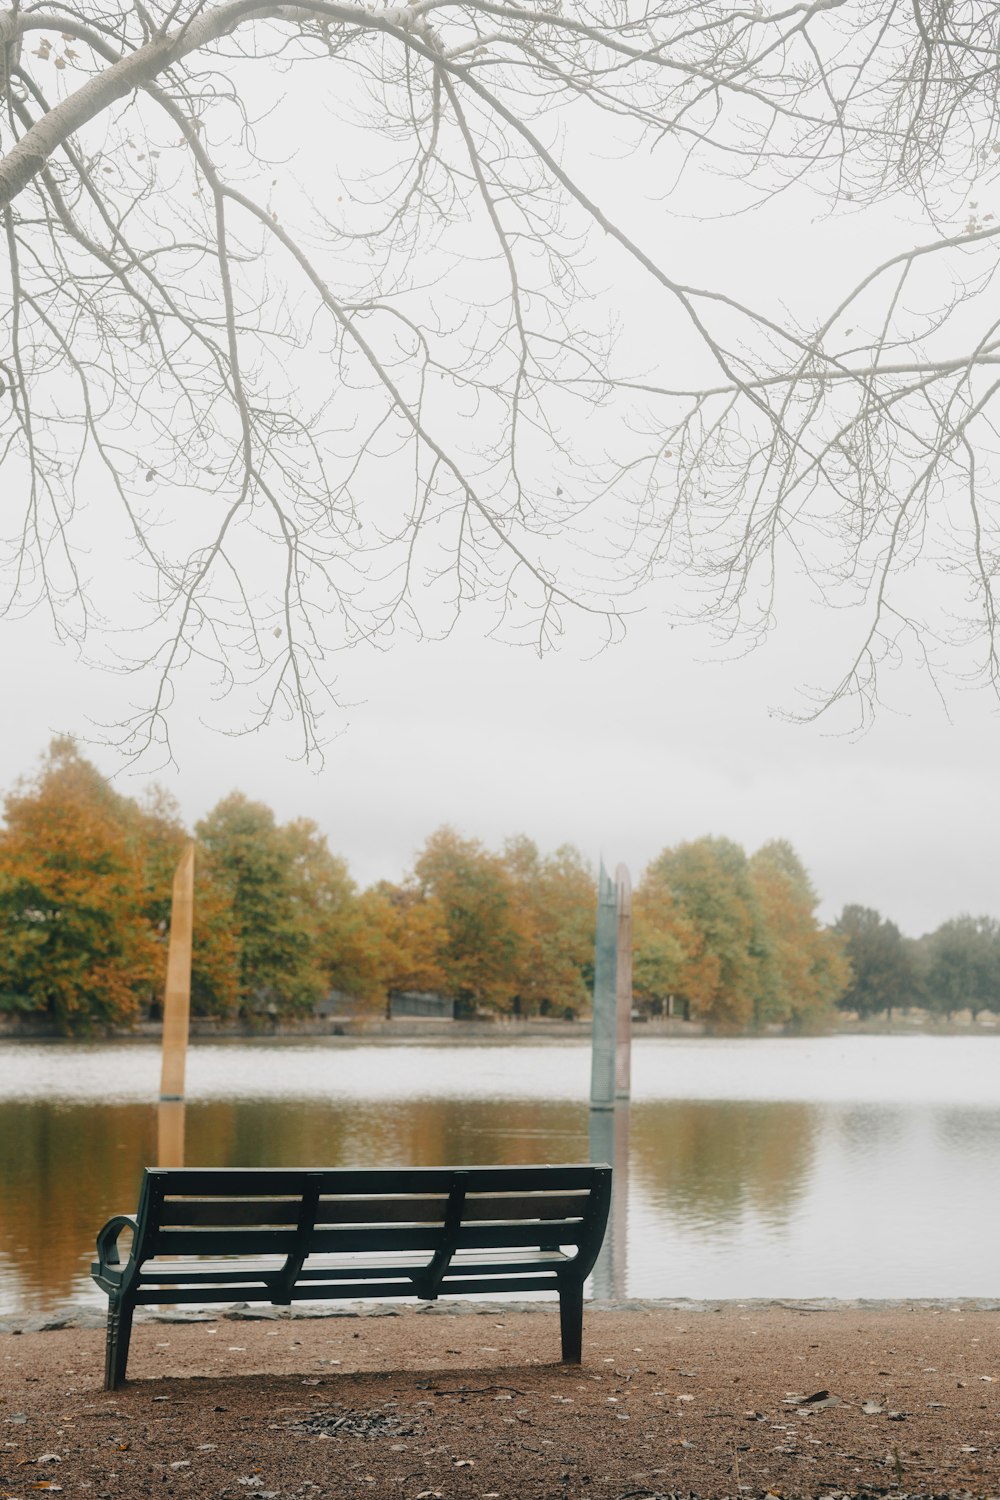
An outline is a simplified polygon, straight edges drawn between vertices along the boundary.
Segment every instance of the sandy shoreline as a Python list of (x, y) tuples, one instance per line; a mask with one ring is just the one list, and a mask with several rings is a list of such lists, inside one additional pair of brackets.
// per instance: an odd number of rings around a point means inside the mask
[(303, 1497), (314, 1500), (374, 1493), (409, 1500), (567, 1496), (641, 1500), (661, 1496), (1000, 1495), (1000, 1313), (992, 1303), (895, 1304), (635, 1304), (586, 1308), (583, 1367), (560, 1367), (555, 1307), (537, 1303), (529, 1310), (500, 1302), (367, 1310), (358, 1316), (137, 1323), (126, 1389), (113, 1395), (102, 1391), (103, 1335), (96, 1327), (0, 1335), (0, 1496), (23, 1500), (48, 1488), (93, 1500), (133, 1500), (137, 1496)]

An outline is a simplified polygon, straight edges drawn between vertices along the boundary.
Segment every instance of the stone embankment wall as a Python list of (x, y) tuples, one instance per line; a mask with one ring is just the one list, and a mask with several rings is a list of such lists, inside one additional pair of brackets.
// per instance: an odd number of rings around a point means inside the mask
[[(344, 1016), (275, 1025), (263, 1019), (255, 1023), (192, 1017), (191, 1039), (337, 1037), (371, 1041), (386, 1040), (431, 1040), (457, 1043), (490, 1041), (505, 1045), (515, 1041), (589, 1041), (591, 1035), (590, 1019), (570, 1021), (541, 1018), (508, 1018), (461, 1020), (410, 1018), (391, 1020)], [(61, 1034), (43, 1018), (0, 1015), (0, 1039), (35, 1039), (58, 1038)], [(703, 1026), (674, 1019), (660, 1018), (635, 1023), (633, 1036), (690, 1036), (703, 1034)], [(158, 1041), (162, 1034), (162, 1023), (146, 1021), (129, 1028), (105, 1033), (112, 1037)]]

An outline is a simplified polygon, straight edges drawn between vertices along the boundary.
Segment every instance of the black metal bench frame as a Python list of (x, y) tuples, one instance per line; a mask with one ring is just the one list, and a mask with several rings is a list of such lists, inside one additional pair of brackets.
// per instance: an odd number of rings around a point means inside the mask
[[(139, 1305), (257, 1302), (288, 1306), (292, 1301), (409, 1296), (432, 1301), (440, 1295), (556, 1291), (559, 1298), (562, 1360), (579, 1364), (582, 1352), (583, 1287), (604, 1239), (611, 1194), (611, 1167), (602, 1165), (382, 1169), (146, 1168), (136, 1216), (116, 1215), (99, 1231), (92, 1277), (108, 1296), (105, 1389), (124, 1385), (134, 1308)], [(131, 1250), (123, 1264), (117, 1243), (124, 1231), (132, 1232)]]

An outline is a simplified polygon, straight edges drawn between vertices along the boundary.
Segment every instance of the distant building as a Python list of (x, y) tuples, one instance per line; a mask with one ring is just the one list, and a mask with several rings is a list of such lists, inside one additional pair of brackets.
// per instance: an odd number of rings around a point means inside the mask
[(365, 1007), (356, 997), (342, 991), (331, 990), (317, 1002), (314, 1008), (314, 1015), (320, 1019), (350, 1019), (365, 1013)]
[(389, 998), (389, 1019), (416, 1018), (454, 1020), (456, 1013), (456, 1003), (454, 999), (431, 993), (411, 991), (392, 991)]

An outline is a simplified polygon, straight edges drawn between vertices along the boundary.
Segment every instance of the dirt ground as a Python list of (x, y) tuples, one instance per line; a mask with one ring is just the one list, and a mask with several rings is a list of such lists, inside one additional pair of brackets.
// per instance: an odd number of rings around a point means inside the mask
[(558, 1317), (552, 1304), (512, 1310), (500, 1303), (450, 1313), (414, 1308), (318, 1318), (232, 1318), (190, 1323), (136, 1322), (126, 1389), (103, 1392), (103, 1334), (86, 1328), (0, 1334), (0, 1496), (20, 1500), (49, 1489), (88, 1500), (205, 1497), (324, 1500), (373, 1494), (408, 1500), (536, 1500), (551, 1497), (621, 1500), (674, 1496), (1000, 1495), (1000, 1312), (965, 1304), (878, 1307), (739, 1304), (586, 1308), (582, 1368), (558, 1365)]

